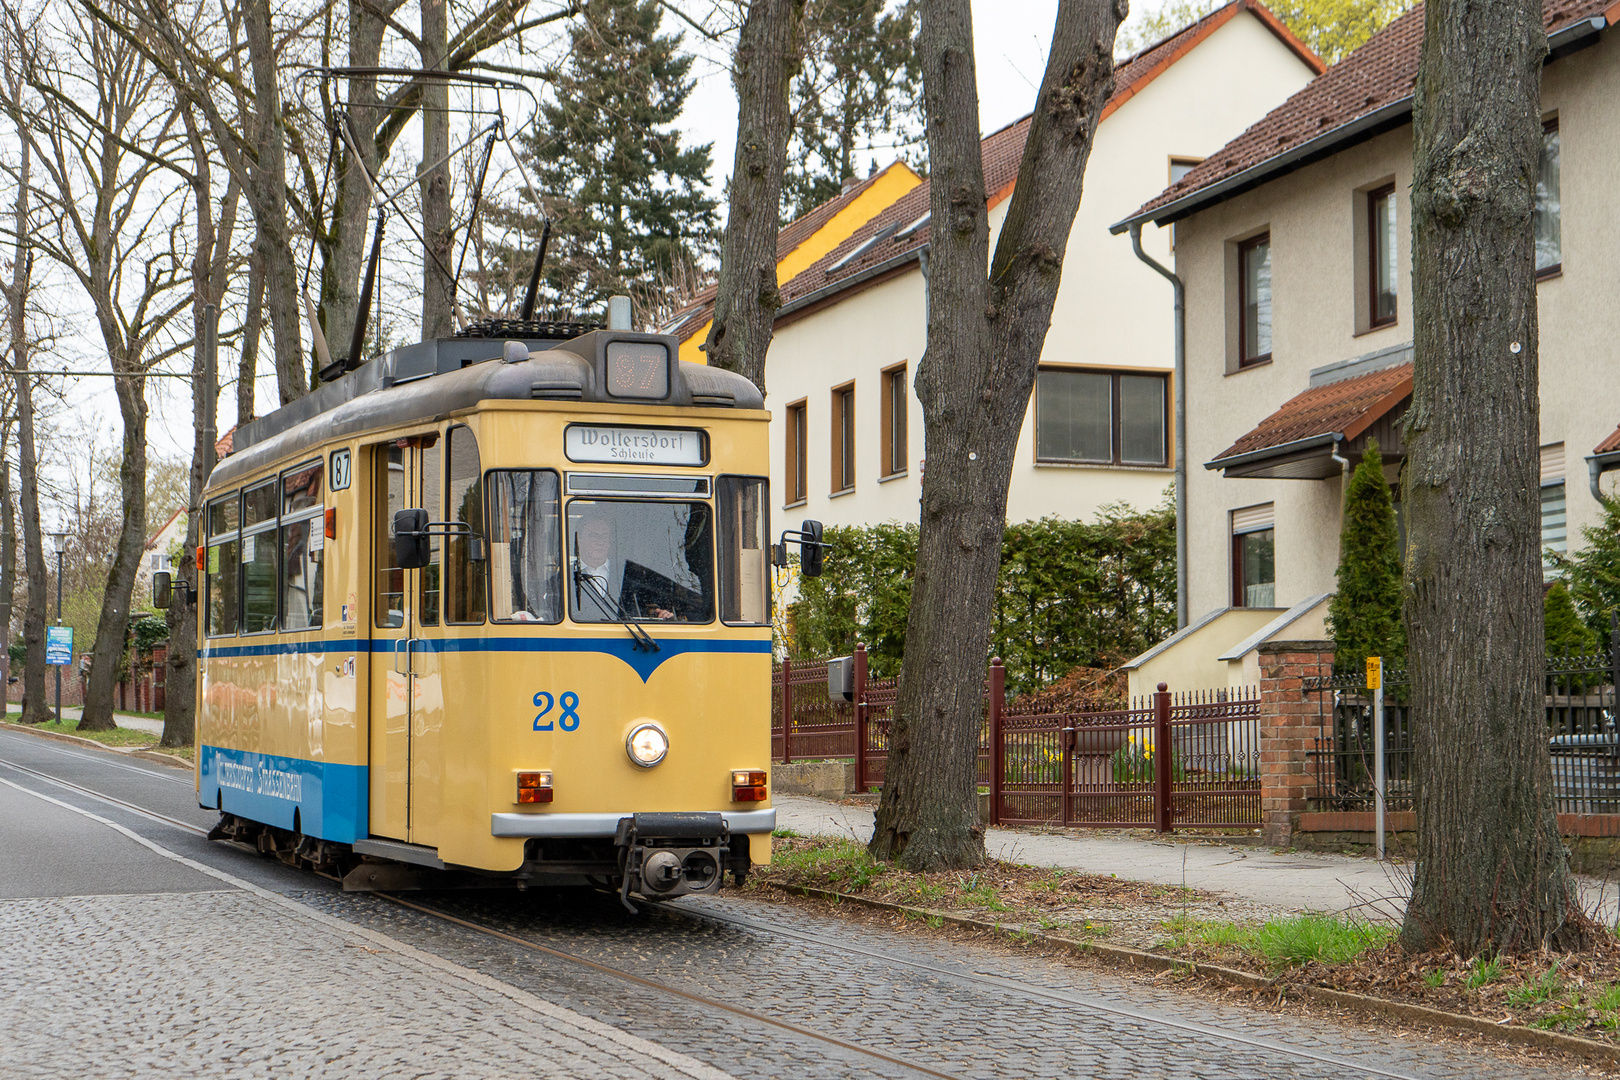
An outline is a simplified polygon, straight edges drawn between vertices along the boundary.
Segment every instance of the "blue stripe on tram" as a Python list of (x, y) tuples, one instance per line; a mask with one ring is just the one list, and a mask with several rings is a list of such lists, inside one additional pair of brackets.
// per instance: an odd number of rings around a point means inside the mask
[[(665, 638), (658, 641), (659, 652), (638, 649), (634, 641), (576, 637), (470, 637), (414, 638), (414, 648), (424, 652), (497, 652), (598, 653), (617, 657), (629, 666), (646, 682), (657, 668), (673, 657), (690, 653), (743, 654), (769, 654), (773, 648), (769, 640), (698, 640)], [(301, 641), (248, 646), (213, 646), (199, 651), (198, 656), (205, 659), (309, 653), (394, 652), (399, 639), (345, 638)]]
[(368, 767), (308, 760), (204, 745), (199, 748), (199, 804), (292, 831), (296, 811), (298, 828), (303, 834), (345, 844), (369, 835), (369, 786)]

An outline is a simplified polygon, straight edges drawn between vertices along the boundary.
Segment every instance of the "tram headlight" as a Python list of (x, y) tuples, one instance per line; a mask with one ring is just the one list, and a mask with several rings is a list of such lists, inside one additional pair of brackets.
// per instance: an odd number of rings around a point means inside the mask
[(650, 768), (660, 763), (668, 753), (669, 743), (667, 735), (656, 723), (642, 723), (633, 728), (627, 738), (626, 745), (627, 753), (633, 763), (644, 768)]

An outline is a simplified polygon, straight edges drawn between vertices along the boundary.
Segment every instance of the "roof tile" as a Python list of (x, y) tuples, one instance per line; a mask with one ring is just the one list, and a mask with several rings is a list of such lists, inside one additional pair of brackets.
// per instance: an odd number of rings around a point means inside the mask
[(1214, 459), (1221, 461), (1317, 436), (1340, 433), (1351, 440), (1411, 393), (1413, 365), (1407, 362), (1309, 389), (1291, 399)]
[[(1142, 207), (1131, 218), (1145, 217), (1169, 204), (1265, 162), (1306, 139), (1316, 137), (1411, 95), (1417, 74), (1424, 29), (1424, 6), (1419, 4), (1387, 25), (1356, 51), (1325, 72)], [(1574, 21), (1602, 14), (1614, 0), (1543, 0), (1544, 26), (1550, 32)]]

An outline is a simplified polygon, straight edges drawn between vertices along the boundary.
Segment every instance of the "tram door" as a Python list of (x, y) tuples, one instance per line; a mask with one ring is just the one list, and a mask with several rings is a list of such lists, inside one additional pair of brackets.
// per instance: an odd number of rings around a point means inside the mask
[(438, 551), (428, 568), (405, 570), (397, 564), (393, 539), (395, 514), (405, 508), (426, 507), (431, 518), (441, 510), (439, 452), (434, 434), (376, 444), (372, 449), (372, 519), (371, 524), (372, 614), (370, 663), (370, 831), (375, 835), (436, 847), (437, 842), (439, 719), (443, 707), (435, 654), (421, 633), (438, 629)]

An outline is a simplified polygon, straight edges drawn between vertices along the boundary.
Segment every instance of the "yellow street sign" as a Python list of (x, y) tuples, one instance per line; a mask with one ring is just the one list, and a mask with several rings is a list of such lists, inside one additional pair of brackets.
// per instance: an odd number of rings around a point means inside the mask
[(1368, 689), (1379, 689), (1381, 685), (1382, 659), (1376, 656), (1368, 656), (1366, 660), (1366, 685)]

